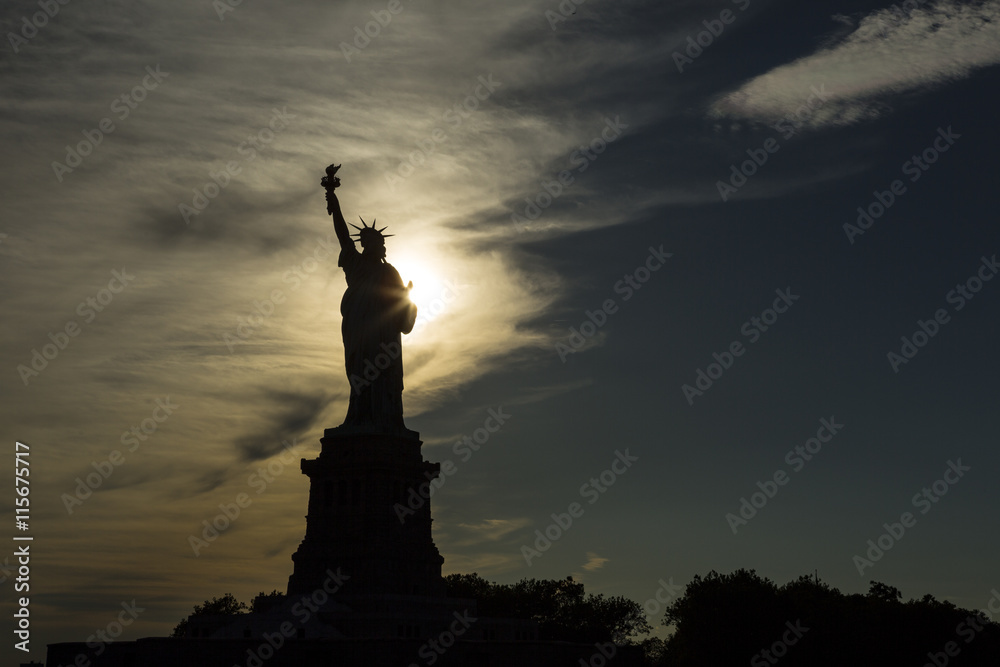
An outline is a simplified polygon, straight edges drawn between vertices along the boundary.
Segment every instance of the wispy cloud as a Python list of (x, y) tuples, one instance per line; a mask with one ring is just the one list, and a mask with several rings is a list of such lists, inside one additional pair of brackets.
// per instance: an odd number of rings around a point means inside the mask
[(475, 524), (462, 523), (457, 526), (470, 536), (460, 544), (466, 545), (477, 544), (485, 541), (494, 542), (501, 540), (507, 535), (532, 523), (528, 517), (509, 519), (488, 519)]
[(1000, 0), (973, 4), (950, 2), (927, 3), (922, 7), (904, 9), (902, 3), (858, 17), (836, 15), (832, 19), (846, 26), (846, 34), (838, 35), (816, 52), (758, 76), (716, 100), (709, 111), (715, 118), (770, 123), (794, 113), (804, 104), (813, 87), (824, 86), (829, 99), (803, 117), (802, 126), (812, 128), (851, 124), (881, 116), (891, 110), (890, 99), (900, 93), (926, 90), (968, 75), (976, 69), (1000, 63)]
[(593, 552), (587, 552), (588, 561), (583, 565), (583, 569), (589, 572), (595, 571), (601, 568), (610, 561), (610, 559), (601, 557)]
[(458, 572), (473, 572), (498, 574), (512, 571), (523, 567), (523, 559), (516, 546), (509, 541), (508, 537), (533, 522), (527, 517), (518, 517), (510, 519), (488, 519), (474, 523), (461, 523), (438, 530), (435, 538), (439, 545), (447, 544), (443, 548), (448, 570)]
[(586, 552), (587, 561), (581, 567), (584, 572), (574, 572), (572, 575), (574, 579), (581, 581), (585, 579), (586, 575), (591, 574), (599, 570), (609, 563), (610, 559), (602, 557), (594, 552)]

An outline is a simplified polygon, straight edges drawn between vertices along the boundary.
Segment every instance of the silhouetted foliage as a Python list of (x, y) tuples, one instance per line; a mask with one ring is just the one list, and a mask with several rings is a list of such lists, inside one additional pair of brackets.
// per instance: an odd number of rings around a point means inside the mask
[(638, 643), (647, 664), (654, 665), (666, 664), (667, 641), (656, 637), (649, 637)]
[(286, 598), (285, 594), (275, 589), (270, 593), (264, 593), (263, 591), (253, 598), (250, 607), (251, 613), (262, 613), (282, 603)]
[(483, 616), (529, 619), (539, 623), (539, 639), (593, 643), (612, 641), (619, 644), (629, 643), (638, 635), (648, 633), (651, 629), (639, 604), (621, 596), (609, 597), (585, 593), (583, 584), (568, 578), (564, 580), (547, 580), (525, 579), (510, 585), (494, 584), (474, 574), (453, 574), (446, 577), (448, 597), (476, 598), (479, 613)]
[(748, 664), (752, 667), (806, 665), (813, 667), (852, 665), (914, 665), (934, 664), (964, 667), (996, 664), (1000, 651), (1000, 625), (989, 621), (981, 613), (960, 609), (953, 604), (936, 600), (930, 595), (904, 603), (899, 589), (872, 580), (868, 594), (846, 594), (806, 575), (779, 587), (754, 571), (741, 569), (725, 576), (716, 572), (694, 577), (683, 594), (670, 605), (664, 615), (664, 624), (675, 626), (675, 633), (663, 644), (652, 642), (643, 643), (648, 665), (687, 667)]
[[(246, 613), (250, 610), (244, 602), (238, 601), (232, 593), (226, 593), (221, 597), (217, 597), (210, 600), (206, 600), (204, 604), (195, 606), (191, 615), (234, 615)], [(174, 627), (171, 637), (180, 637), (184, 635), (188, 622), (188, 618), (184, 618)]]
[(899, 602), (902, 598), (902, 594), (898, 589), (876, 581), (871, 581), (868, 595), (870, 597), (882, 600), (886, 602)]

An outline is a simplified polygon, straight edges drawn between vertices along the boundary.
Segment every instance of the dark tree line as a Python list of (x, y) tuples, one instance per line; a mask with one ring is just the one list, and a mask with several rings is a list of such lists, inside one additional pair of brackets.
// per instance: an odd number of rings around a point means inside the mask
[[(564, 580), (523, 580), (511, 585), (495, 584), (473, 574), (466, 575), (454, 574), (446, 577), (448, 597), (476, 599), (479, 616), (536, 620), (539, 625), (539, 639), (594, 643), (599, 642), (632, 643), (636, 637), (652, 631), (639, 604), (622, 597), (609, 597), (585, 593), (583, 584), (568, 578)], [(239, 601), (230, 593), (214, 598), (194, 607), (193, 615), (232, 615), (264, 611), (283, 600), (285, 596), (277, 591), (255, 595), (251, 605)], [(182, 637), (189, 622), (184, 618), (174, 629), (172, 636)]]
[(546, 580), (526, 579), (507, 585), (492, 583), (474, 574), (453, 574), (446, 577), (448, 597), (475, 599), (480, 616), (536, 620), (539, 625), (539, 639), (591, 643), (610, 641), (619, 644), (630, 643), (639, 635), (652, 631), (639, 604), (622, 596), (610, 597), (585, 593), (583, 584), (568, 578), (564, 580)]
[[(475, 574), (453, 574), (446, 577), (448, 597), (476, 599), (479, 616), (528, 619), (538, 622), (539, 639), (585, 643), (611, 642), (641, 646), (649, 667), (712, 667), (734, 665), (797, 667), (871, 666), (886, 667), (972, 667), (1000, 665), (1000, 626), (978, 611), (966, 610), (928, 595), (904, 602), (898, 589), (872, 580), (867, 594), (845, 594), (807, 575), (780, 586), (748, 569), (725, 575), (713, 571), (690, 580), (683, 594), (671, 603), (660, 620), (673, 631), (666, 640), (655, 638), (639, 639), (652, 630), (639, 604), (624, 597), (587, 594), (582, 583), (574, 581), (525, 579), (513, 584), (492, 583)], [(248, 607), (229, 593), (194, 607), (194, 614), (238, 614), (263, 611), (285, 599), (281, 592), (259, 593)], [(173, 636), (183, 636), (186, 618), (175, 628)]]
[[(191, 615), (235, 615), (249, 613), (259, 613), (265, 611), (275, 604), (280, 604), (286, 596), (275, 589), (270, 593), (261, 592), (252, 599), (251, 606), (240, 601), (231, 593), (227, 593), (220, 597), (215, 597), (211, 600), (207, 600), (201, 605), (195, 605)], [(180, 637), (184, 636), (188, 623), (188, 618), (184, 618), (174, 627), (171, 637)]]
[(930, 596), (904, 602), (898, 589), (872, 580), (868, 594), (846, 594), (806, 575), (780, 587), (755, 572), (741, 569), (726, 576), (711, 571), (706, 577), (695, 576), (682, 595), (667, 608), (663, 622), (674, 627), (674, 632), (665, 642), (654, 639), (645, 643), (649, 664), (676, 667), (693, 667), (727, 665), (837, 667), (844, 665), (966, 667), (1000, 664), (1000, 626), (976, 611), (965, 610)]

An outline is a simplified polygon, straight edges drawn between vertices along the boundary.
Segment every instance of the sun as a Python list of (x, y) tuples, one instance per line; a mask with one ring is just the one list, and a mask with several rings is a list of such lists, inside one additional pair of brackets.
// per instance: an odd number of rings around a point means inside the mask
[(395, 253), (389, 261), (397, 269), (404, 284), (412, 282), (413, 286), (410, 292), (410, 299), (418, 307), (418, 318), (428, 314), (434, 302), (443, 291), (445, 286), (442, 277), (428, 266), (432, 263), (425, 257), (420, 257), (404, 252), (397, 255)]

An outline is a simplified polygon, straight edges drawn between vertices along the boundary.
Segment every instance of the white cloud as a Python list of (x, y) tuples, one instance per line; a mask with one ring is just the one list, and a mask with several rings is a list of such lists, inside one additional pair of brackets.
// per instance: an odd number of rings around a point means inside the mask
[(474, 544), (486, 541), (497, 541), (512, 532), (531, 524), (531, 519), (522, 517), (511, 519), (487, 519), (475, 524), (462, 523), (457, 526), (473, 535), (467, 543)]
[(991, 0), (976, 6), (947, 2), (914, 8), (911, 1), (875, 11), (857, 21), (841, 15), (833, 16), (835, 21), (852, 25), (854, 29), (842, 38), (812, 54), (776, 68), (747, 82), (738, 89), (723, 96), (711, 106), (710, 113), (715, 117), (770, 123), (797, 112), (816, 88), (822, 88), (827, 99), (801, 115), (802, 126), (814, 128), (833, 125), (847, 125), (880, 116), (889, 110), (886, 100), (892, 95), (931, 87), (968, 76), (975, 69), (1000, 63), (1000, 0)]
[(610, 559), (601, 557), (593, 552), (587, 552), (586, 555), (588, 559), (586, 563), (582, 566), (585, 571), (592, 572), (598, 570), (608, 563)]

